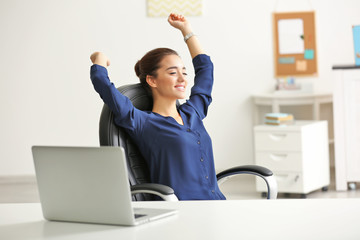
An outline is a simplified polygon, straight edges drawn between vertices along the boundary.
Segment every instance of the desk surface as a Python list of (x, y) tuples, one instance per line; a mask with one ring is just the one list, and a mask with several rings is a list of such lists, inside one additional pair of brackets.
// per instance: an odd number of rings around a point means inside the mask
[(303, 199), (299, 200), (276, 200), (272, 201), (264, 200), (213, 201), (159, 202), (133, 203), (135, 207), (175, 208), (179, 210), (178, 214), (174, 216), (135, 227), (129, 227), (74, 223), (50, 222), (43, 219), (40, 204), (0, 204), (0, 239), (12, 240), (17, 239), (57, 239), (61, 240), (68, 239), (74, 240), (83, 239), (89, 240), (94, 239), (119, 239), (123, 240), (142, 239), (150, 240), (155, 239), (242, 239), (337, 239), (360, 239), (359, 223), (360, 219), (360, 199)]
[(285, 92), (280, 91), (278, 92), (268, 93), (258, 94), (254, 94), (253, 97), (256, 98), (261, 98), (276, 99), (280, 99), (284, 98), (288, 99), (299, 98), (313, 98), (324, 97), (328, 97), (332, 98), (332, 93), (330, 92), (291, 92), (283, 91)]

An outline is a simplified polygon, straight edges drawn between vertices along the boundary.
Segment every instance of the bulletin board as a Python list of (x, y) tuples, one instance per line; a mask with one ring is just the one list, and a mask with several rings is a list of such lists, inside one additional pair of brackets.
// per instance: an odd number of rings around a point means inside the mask
[(302, 76), (300, 77), (313, 76), (317, 76), (317, 60), (316, 45), (315, 22), (315, 14), (314, 10), (309, 12), (273, 13), (274, 52), (274, 57), (275, 77)]

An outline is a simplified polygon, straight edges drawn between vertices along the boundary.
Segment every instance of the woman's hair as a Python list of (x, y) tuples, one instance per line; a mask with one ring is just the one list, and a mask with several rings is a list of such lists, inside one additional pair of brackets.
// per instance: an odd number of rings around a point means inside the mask
[(147, 82), (146, 81), (146, 76), (148, 75), (152, 76), (156, 78), (157, 76), (157, 71), (160, 67), (160, 63), (165, 56), (171, 55), (175, 55), (179, 56), (177, 52), (171, 49), (167, 48), (157, 48), (150, 51), (143, 56), (135, 65), (135, 70), (136, 74), (139, 78), (142, 85), (148, 92), (150, 95), (151, 93), (151, 89)]

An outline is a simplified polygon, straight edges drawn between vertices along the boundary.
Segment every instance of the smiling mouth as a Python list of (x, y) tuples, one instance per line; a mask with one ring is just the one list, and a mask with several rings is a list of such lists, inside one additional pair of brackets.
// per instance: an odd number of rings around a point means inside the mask
[(185, 87), (183, 86), (176, 86), (175, 88), (181, 91), (184, 91), (185, 89)]

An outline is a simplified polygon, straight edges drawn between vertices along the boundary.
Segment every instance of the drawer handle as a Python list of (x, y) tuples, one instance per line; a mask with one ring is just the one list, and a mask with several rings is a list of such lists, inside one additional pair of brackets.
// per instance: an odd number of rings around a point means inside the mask
[(294, 181), (297, 182), (299, 180), (300, 176), (298, 175), (296, 175)]
[(274, 161), (282, 161), (287, 158), (287, 154), (270, 154), (270, 159), (272, 159)]
[(272, 140), (276, 141), (280, 141), (284, 139), (285, 137), (286, 139), (287, 134), (270, 134), (269, 136)]

